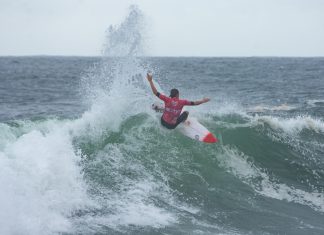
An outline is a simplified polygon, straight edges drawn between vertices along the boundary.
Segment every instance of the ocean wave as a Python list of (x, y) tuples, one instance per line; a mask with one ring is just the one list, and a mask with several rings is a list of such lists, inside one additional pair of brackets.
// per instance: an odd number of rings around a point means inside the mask
[(246, 127), (251, 127), (253, 128), (262, 125), (262, 126), (267, 125), (275, 131), (279, 133), (282, 132), (289, 135), (293, 135), (300, 134), (302, 131), (307, 130), (312, 131), (318, 134), (324, 134), (324, 122), (322, 119), (314, 117), (307, 115), (300, 115), (288, 117), (284, 117), (276, 115), (268, 115), (250, 114), (237, 104), (229, 104), (224, 107), (215, 109), (211, 108), (210, 107), (193, 111), (191, 114), (199, 118), (201, 121), (206, 122), (217, 127), (232, 129)]
[(257, 116), (259, 115), (252, 117), (252, 122), (255, 122), (263, 124), (267, 124), (272, 128), (276, 130), (284, 131), (285, 133), (292, 134), (297, 134), (306, 129), (309, 130), (313, 131), (317, 133), (324, 133), (324, 124), (323, 120), (314, 118), (309, 116), (300, 116), (288, 118), (284, 118), (272, 116)]
[[(83, 229), (89, 229), (93, 226), (107, 226), (111, 229), (117, 231), (124, 227), (137, 226), (163, 227), (171, 223), (177, 223), (177, 216), (154, 203), (150, 198), (158, 196), (161, 200), (169, 201), (181, 210), (188, 207), (176, 201), (170, 193), (164, 178), (159, 180), (143, 167), (143, 163), (133, 156), (140, 146), (136, 144), (136, 135), (145, 136), (148, 132), (142, 133), (137, 131), (129, 138), (123, 138), (125, 143), (120, 145), (110, 142), (105, 143), (102, 150), (99, 143), (112, 134), (120, 131), (121, 124), (126, 122), (115, 123), (112, 108), (98, 113), (95, 108), (85, 114), (81, 118), (73, 120), (45, 120), (40, 122), (22, 121), (15, 128), (2, 123), (1, 128), (2, 132), (0, 158), (1, 177), (0, 186), (1, 208), (11, 213), (0, 213), (2, 223), (0, 231), (4, 234), (13, 233), (38, 234), (45, 234), (78, 231), (79, 224)], [(97, 175), (109, 179), (110, 184), (105, 187), (98, 183)], [(95, 216), (89, 215), (88, 210), (106, 210), (107, 212), (102, 215)], [(94, 144), (94, 150), (86, 154), (84, 144)], [(82, 216), (73, 217), (75, 211), (81, 211)], [(130, 144), (135, 148), (130, 148), (129, 140), (135, 143)], [(132, 177), (126, 176), (129, 171)], [(92, 172), (94, 168), (97, 173)], [(100, 168), (102, 172), (97, 172)]]
[(287, 185), (283, 183), (279, 183), (277, 179), (272, 179), (267, 175), (266, 171), (259, 168), (255, 165), (253, 163), (244, 153), (240, 152), (234, 148), (224, 147), (223, 150), (223, 154), (218, 155), (217, 159), (219, 160), (221, 165), (227, 169), (228, 171), (236, 176), (251, 187), (258, 193), (264, 196), (280, 200), (283, 200), (300, 204), (308, 206), (317, 211), (324, 212), (324, 194), (315, 190), (314, 192), (307, 192), (303, 190)]
[(322, 99), (315, 99), (313, 100), (308, 100), (306, 101), (307, 105), (314, 107), (318, 105), (324, 105), (324, 100)]
[(56, 232), (68, 232), (72, 230), (72, 225), (67, 216), (77, 208), (82, 208), (86, 207), (92, 203), (86, 193), (87, 188), (84, 182), (79, 164), (80, 159), (80, 155), (76, 153), (73, 147), (71, 139), (67, 131), (57, 126), (57, 129), (45, 135), (37, 130), (33, 130), (7, 142), (5, 147), (0, 153), (0, 166), (1, 170), (0, 185), (1, 190), (0, 194), (2, 199), (0, 203), (4, 213), (0, 213), (1, 219), (1, 226), (0, 230), (2, 234), (22, 233), (29, 234), (48, 234), (49, 231)]
[[(159, 121), (150, 109), (135, 108), (126, 115), (131, 108), (127, 105), (114, 105), (108, 100), (112, 97), (108, 96), (79, 118), (74, 120), (60, 120), (28, 121), (13, 125), (2, 124), (2, 146), (0, 162), (2, 171), (1, 192), (1, 197), (10, 200), (2, 207), (11, 210), (11, 216), (2, 217), (3, 224), (2, 231), (24, 231), (31, 234), (49, 233), (48, 231), (60, 232), (93, 231), (104, 231), (108, 227), (110, 231), (129, 231), (133, 226), (159, 228), (179, 223), (185, 214), (194, 217), (200, 213), (199, 207), (180, 201), (175, 190), (170, 187), (169, 183), (174, 178), (179, 178), (178, 174), (183, 171), (198, 179), (209, 187), (210, 181), (201, 171), (187, 168), (194, 163), (188, 156), (198, 148), (205, 152), (207, 157), (216, 156), (219, 166), (234, 175), (260, 195), (270, 198), (301, 204), (320, 212), (324, 211), (324, 193), (306, 191), (279, 181), (275, 176), (269, 176), (266, 172), (272, 170), (259, 168), (247, 155), (237, 150), (235, 146), (220, 146), (216, 149), (211, 147), (205, 148), (198, 143), (186, 138), (175, 131), (170, 136), (170, 132), (159, 127)], [(253, 123), (244, 118), (240, 128), (249, 128), (267, 124), (276, 130), (282, 130), (281, 126), (274, 128), (269, 123), (274, 120), (279, 123), (283, 120), (267, 116), (253, 118)], [(31, 217), (32, 228), (23, 221), (12, 223), (13, 219), (19, 213), (24, 218)], [(214, 130), (218, 128), (208, 115), (202, 121)], [(115, 115), (121, 116), (125, 115), (123, 120), (115, 120)], [(92, 211), (106, 211), (101, 213), (94, 215)], [(78, 215), (73, 217), (74, 211), (80, 211)], [(166, 149), (170, 150), (169, 154), (162, 153)], [(208, 168), (208, 165), (201, 165), (201, 169)], [(223, 231), (220, 226), (212, 229)], [(207, 226), (210, 223), (199, 221)], [(13, 210), (16, 204), (21, 205)], [(226, 124), (226, 116), (222, 121)], [(187, 146), (187, 151), (182, 145)], [(106, 179), (104, 184), (100, 182)], [(180, 181), (179, 184), (187, 184)]]
[(252, 107), (248, 108), (247, 110), (248, 112), (261, 113), (267, 111), (290, 111), (296, 109), (296, 107), (291, 105), (285, 104), (280, 104), (282, 105), (273, 106), (263, 105), (259, 105)]

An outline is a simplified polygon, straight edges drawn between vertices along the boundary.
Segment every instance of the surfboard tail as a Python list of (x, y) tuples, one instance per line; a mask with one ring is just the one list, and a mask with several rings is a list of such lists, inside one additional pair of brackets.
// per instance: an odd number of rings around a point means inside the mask
[(214, 143), (218, 142), (218, 140), (213, 134), (209, 132), (205, 137), (204, 136), (203, 142), (208, 143)]

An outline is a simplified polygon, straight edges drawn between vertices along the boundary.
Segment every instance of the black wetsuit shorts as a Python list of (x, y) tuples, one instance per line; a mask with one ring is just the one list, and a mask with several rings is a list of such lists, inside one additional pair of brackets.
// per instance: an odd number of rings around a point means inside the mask
[(184, 111), (178, 118), (175, 124), (171, 124), (163, 120), (162, 116), (161, 119), (161, 124), (168, 129), (175, 129), (180, 123), (185, 121), (188, 117), (189, 113), (188, 111)]

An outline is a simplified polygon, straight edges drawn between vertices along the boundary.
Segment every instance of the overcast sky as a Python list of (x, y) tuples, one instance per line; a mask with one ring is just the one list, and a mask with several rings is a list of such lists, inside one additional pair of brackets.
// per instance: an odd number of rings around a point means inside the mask
[(146, 33), (149, 37), (147, 41), (148, 55), (157, 56), (324, 56), (324, 0), (0, 0), (0, 55), (100, 55), (105, 36), (105, 30), (111, 25), (118, 25), (126, 17), (130, 4), (136, 4), (143, 11), (147, 24), (147, 29)]

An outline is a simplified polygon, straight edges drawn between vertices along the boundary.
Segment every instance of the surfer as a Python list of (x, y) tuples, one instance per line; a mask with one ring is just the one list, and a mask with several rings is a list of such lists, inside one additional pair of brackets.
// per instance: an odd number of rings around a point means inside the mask
[(179, 91), (175, 88), (170, 91), (170, 96), (168, 97), (158, 92), (153, 82), (153, 78), (152, 74), (148, 73), (147, 74), (147, 80), (149, 81), (152, 91), (157, 97), (163, 101), (164, 101), (165, 107), (163, 114), (161, 118), (161, 124), (168, 129), (173, 129), (177, 127), (180, 123), (185, 121), (188, 117), (189, 113), (188, 111), (185, 111), (181, 113), (183, 106), (188, 105), (188, 106), (199, 105), (207, 102), (211, 99), (207, 98), (203, 98), (202, 100), (195, 101), (191, 101), (180, 99), (179, 98)]

